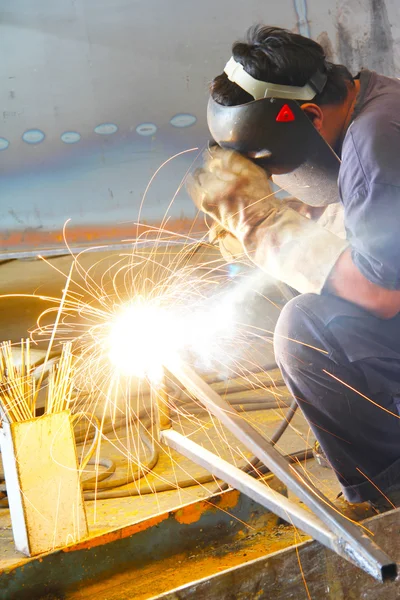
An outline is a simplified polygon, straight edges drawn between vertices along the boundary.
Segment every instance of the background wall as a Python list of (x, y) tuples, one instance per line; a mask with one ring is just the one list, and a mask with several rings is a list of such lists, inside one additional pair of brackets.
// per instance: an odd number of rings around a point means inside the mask
[[(142, 198), (151, 177), (162, 163), (176, 153), (196, 148), (168, 162), (159, 172), (148, 190), (141, 212), (141, 221), (160, 223), (182, 179), (208, 140), (205, 114), (208, 82), (221, 71), (230, 55), (232, 42), (243, 36), (248, 26), (260, 22), (283, 26), (312, 37), (323, 44), (332, 60), (345, 63), (355, 74), (361, 67), (372, 68), (388, 75), (400, 75), (400, 3), (395, 0), (237, 0), (52, 0), (2, 0), (0, 13), (0, 254), (16, 250), (29, 250), (63, 245), (60, 233), (64, 222), (70, 217), (69, 239), (74, 243), (114, 240), (134, 236)], [(196, 214), (191, 203), (182, 189), (169, 209), (169, 227), (183, 230)]]

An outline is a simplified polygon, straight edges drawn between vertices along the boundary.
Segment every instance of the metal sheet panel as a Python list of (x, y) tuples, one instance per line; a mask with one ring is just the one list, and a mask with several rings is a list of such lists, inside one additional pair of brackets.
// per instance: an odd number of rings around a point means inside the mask
[[(362, 66), (374, 68), (389, 75), (399, 74), (400, 67), (400, 7), (397, 0), (339, 0), (335, 1), (271, 0), (182, 2), (178, 0), (129, 0), (79, 0), (56, 2), (49, 0), (2, 0), (0, 26), (0, 108), (0, 253), (63, 247), (61, 230), (65, 220), (70, 219), (69, 237), (74, 244), (117, 241), (136, 235), (136, 220), (158, 225), (166, 215), (170, 229), (187, 230), (196, 213), (184, 190), (179, 191), (171, 204), (185, 174), (196, 160), (208, 139), (205, 116), (208, 82), (221, 71), (229, 55), (232, 42), (243, 35), (247, 27), (257, 22), (271, 23), (297, 30), (322, 42), (332, 59), (346, 63), (354, 72)], [(149, 181), (160, 166), (173, 155), (188, 150), (162, 167), (145, 194)]]
[[(233, 568), (228, 569), (223, 572), (157, 596), (153, 596), (151, 600), (196, 600), (201, 597), (210, 600), (246, 600), (250, 599), (265, 600), (311, 600), (384, 600), (397, 600), (400, 596), (399, 580), (384, 584), (378, 583), (364, 573), (356, 572), (354, 567), (336, 555), (323, 548), (316, 542), (306, 542), (296, 547), (289, 548)], [(375, 537), (377, 542), (391, 551), (396, 558), (400, 558), (399, 533), (399, 510), (370, 519), (364, 523)]]

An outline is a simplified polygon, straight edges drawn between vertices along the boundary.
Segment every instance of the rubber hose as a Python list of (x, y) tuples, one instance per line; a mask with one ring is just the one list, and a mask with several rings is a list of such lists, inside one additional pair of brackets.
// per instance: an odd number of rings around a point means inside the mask
[(99, 460), (91, 459), (88, 462), (89, 465), (101, 466), (105, 467), (106, 470), (86, 479), (82, 480), (82, 489), (89, 489), (91, 488), (86, 488), (87, 484), (93, 483), (97, 483), (112, 476), (116, 470), (116, 466), (115, 462), (111, 459), (103, 458), (99, 458)]
[[(281, 438), (284, 433), (292, 420), (297, 410), (298, 406), (297, 401), (293, 399), (287, 414), (271, 437), (270, 442), (272, 446), (275, 446)], [(254, 463), (254, 467), (260, 470), (264, 467), (263, 463), (254, 457), (256, 459)], [(312, 455), (312, 450), (310, 450), (310, 451)]]
[[(215, 479), (211, 476), (205, 476), (196, 483), (193, 479), (182, 480), (174, 484), (169, 484), (165, 482), (157, 484), (153, 487), (147, 485), (132, 489), (126, 490), (120, 490), (116, 489), (108, 491), (100, 491), (96, 493), (85, 494), (85, 500), (102, 499), (133, 496), (152, 493), (172, 490), (210, 482)], [(146, 471), (150, 471), (156, 465), (158, 458), (158, 452), (156, 457), (153, 455), (147, 465), (138, 469), (136, 473), (127, 478), (116, 480), (109, 479), (99, 485), (93, 484), (85, 485), (84, 489), (94, 489), (115, 488), (119, 486), (124, 486), (143, 477)], [(283, 435), (292, 419), (297, 409), (297, 402), (293, 400), (285, 419), (278, 427), (271, 438), (271, 444), (275, 445)], [(258, 459), (257, 457), (253, 457), (243, 470), (246, 472), (257, 471), (263, 474), (270, 472)], [(217, 488), (221, 491), (230, 488), (228, 484), (223, 483)], [(280, 404), (275, 401), (273, 406), (269, 405), (268, 408), (281, 408)], [(260, 410), (260, 404), (256, 404), (255, 410)], [(112, 431), (115, 426), (107, 427)], [(297, 460), (300, 460), (297, 453), (295, 453)], [(248, 411), (251, 405), (246, 407)], [(198, 407), (200, 413), (202, 407)], [(309, 451), (305, 451), (304, 456)]]
[(288, 411), (283, 420), (274, 433), (271, 437), (270, 442), (272, 446), (276, 445), (276, 444), (280, 439), (288, 427), (294, 416), (297, 410), (298, 406), (296, 399), (293, 399)]
[[(268, 403), (278, 404), (282, 408), (288, 408), (288, 405), (284, 406), (285, 400), (275, 394), (271, 393), (270, 397), (266, 398), (258, 394), (248, 394), (245, 396), (237, 397), (236, 394), (234, 398), (230, 397), (234, 394), (223, 394), (224, 399), (226, 399), (232, 405), (238, 404), (242, 405), (251, 404), (270, 404)], [(178, 408), (185, 407), (190, 407), (199, 408), (203, 406), (200, 402), (197, 402), (193, 400), (186, 401), (179, 401), (173, 405)]]
[[(93, 492), (86, 491), (84, 496), (86, 500), (126, 497), (165, 491), (207, 483), (214, 481), (214, 477), (210, 475), (203, 475), (197, 482), (191, 478), (172, 483), (165, 482), (157, 483), (152, 486), (146, 484), (132, 489), (106, 489), (125, 486), (139, 479), (152, 470), (157, 463), (159, 454), (144, 426), (138, 432), (145, 446), (152, 450), (152, 454), (146, 465), (141, 466), (127, 477), (112, 480), (112, 476), (115, 471), (115, 463), (111, 467), (109, 463), (109, 470), (100, 474), (101, 479), (93, 477), (82, 482), (83, 490), (97, 490)], [(236, 398), (231, 400), (232, 405), (240, 412), (277, 408), (282, 408), (282, 403), (276, 400), (266, 400), (257, 396), (251, 396), (241, 400)], [(297, 402), (293, 401), (285, 418), (271, 437), (271, 444), (275, 445), (286, 430), (297, 409)], [(254, 456), (242, 470), (256, 476), (257, 472), (266, 474), (270, 471)], [(203, 408), (191, 400), (187, 402), (179, 402), (178, 410), (183, 408), (192, 414), (204, 412)], [(120, 424), (126, 424), (126, 417), (122, 417), (117, 421), (109, 424), (103, 428), (103, 433), (108, 433), (118, 429)], [(243, 390), (243, 385), (237, 384), (235, 379), (233, 385), (229, 385), (224, 395), (229, 401), (229, 393), (235, 393)], [(148, 416), (148, 411), (144, 410), (138, 416), (138, 422), (142, 424), (144, 418)], [(173, 385), (175, 389), (176, 397), (186, 393), (177, 386)], [(222, 482), (217, 491), (222, 491), (230, 486)], [(295, 452), (296, 460), (301, 460), (300, 456), (306, 456), (307, 452), (300, 454)], [(259, 369), (252, 374), (265, 374), (265, 370), (261, 371)], [(211, 383), (216, 383), (225, 380), (218, 378)], [(275, 364), (267, 366), (272, 366), (276, 368)], [(77, 435), (77, 443), (79, 439)]]
[[(272, 446), (275, 446), (285, 432), (296, 412), (298, 407), (297, 401), (293, 399), (288, 412), (284, 419), (277, 428), (271, 437), (270, 442)], [(269, 469), (254, 455), (249, 462), (248, 469), (250, 470), (254, 469), (258, 471), (262, 474), (268, 473)], [(312, 457), (312, 449), (299, 452), (288, 456), (294, 456), (296, 460), (304, 460), (309, 457)], [(229, 488), (229, 485), (225, 483), (223, 486), (223, 491)], [(298, 458), (299, 454), (305, 457), (303, 458)]]
[(98, 480), (93, 481), (93, 478), (82, 481), (82, 486), (84, 490), (92, 490), (116, 488), (127, 485), (143, 477), (145, 473), (151, 471), (156, 465), (159, 459), (159, 451), (153, 443), (151, 436), (147, 432), (144, 426), (139, 430), (139, 436), (143, 442), (151, 452), (150, 458), (143, 464), (138, 465), (135, 473), (130, 470), (128, 475), (122, 478), (116, 479), (112, 479), (113, 472), (107, 478), (103, 478), (100, 482)]
[[(211, 475), (205, 475), (196, 479), (192, 478), (179, 481), (175, 483), (170, 483), (164, 482), (156, 484), (152, 487), (147, 484), (136, 488), (121, 490), (113, 490), (105, 492), (100, 492), (96, 494), (90, 493), (85, 493), (84, 497), (87, 501), (103, 499), (118, 498), (142, 495), (167, 491), (171, 491), (183, 488), (206, 484), (217, 480)], [(312, 457), (312, 449), (296, 452), (283, 456), (292, 462), (297, 462)], [(256, 472), (248, 465), (241, 470), (248, 472), (246, 469), (252, 470), (248, 473), (253, 477), (258, 477), (259, 474), (267, 475), (270, 474), (270, 470), (263, 464), (264, 470), (258, 469), (259, 473)], [(211, 492), (216, 493), (224, 491), (230, 487), (227, 483), (223, 483), (216, 489)]]
[[(248, 412), (282, 408), (281, 405), (276, 402), (270, 401), (272, 402), (254, 403), (244, 404), (246, 403), (231, 404), (235, 411), (239, 413), (244, 412)], [(173, 410), (173, 412), (182, 416), (194, 415), (198, 415), (207, 412), (206, 408), (199, 407), (187, 408), (184, 406), (177, 410)]]

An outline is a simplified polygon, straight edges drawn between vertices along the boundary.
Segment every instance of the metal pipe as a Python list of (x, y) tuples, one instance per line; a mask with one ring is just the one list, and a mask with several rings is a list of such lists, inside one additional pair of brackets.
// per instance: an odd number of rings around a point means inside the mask
[(193, 395), (215, 416), (264, 464), (301, 500), (315, 513), (337, 537), (337, 547), (335, 551), (357, 565), (376, 579), (382, 581), (395, 577), (397, 573), (396, 564), (364, 533), (362, 529), (345, 518), (327, 498), (309, 480), (305, 481), (297, 471), (287, 461), (260, 433), (238, 414), (236, 410), (203, 381), (195, 371), (181, 360), (173, 360), (165, 366), (186, 388)]

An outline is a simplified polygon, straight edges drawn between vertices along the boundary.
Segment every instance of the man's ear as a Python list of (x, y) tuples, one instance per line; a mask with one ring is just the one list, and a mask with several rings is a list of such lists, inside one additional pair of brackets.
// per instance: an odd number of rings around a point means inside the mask
[(319, 131), (321, 131), (323, 124), (323, 113), (321, 109), (318, 105), (311, 103), (306, 103), (301, 105), (301, 108), (312, 122), (315, 128)]

